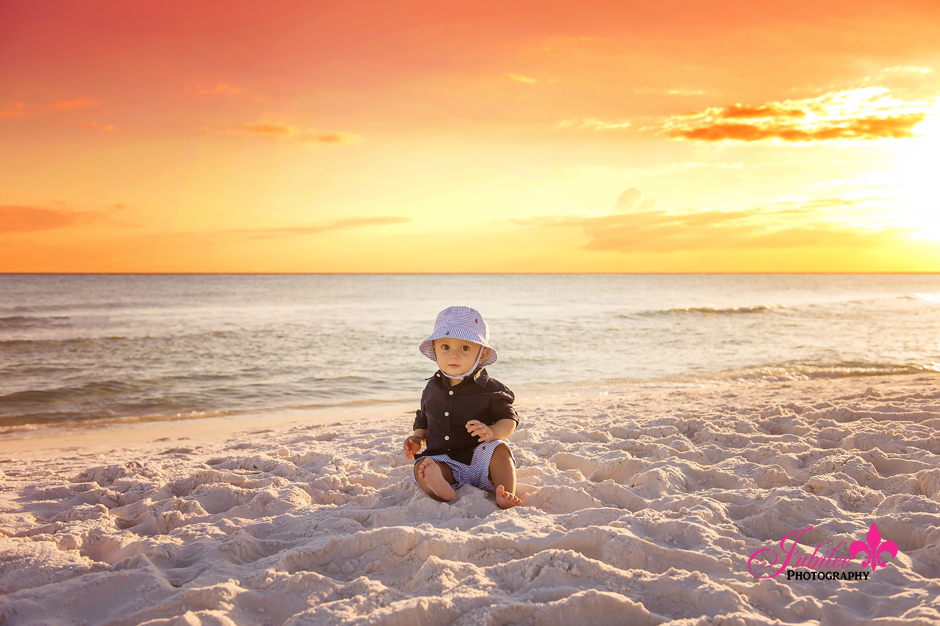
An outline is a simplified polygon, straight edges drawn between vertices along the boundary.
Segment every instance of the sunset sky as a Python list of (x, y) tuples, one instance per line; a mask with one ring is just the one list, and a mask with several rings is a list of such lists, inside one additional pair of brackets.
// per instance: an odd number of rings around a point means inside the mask
[(940, 271), (940, 1), (928, 0), (659, 1), (480, 1), (0, 0), (0, 272), (805, 272)]

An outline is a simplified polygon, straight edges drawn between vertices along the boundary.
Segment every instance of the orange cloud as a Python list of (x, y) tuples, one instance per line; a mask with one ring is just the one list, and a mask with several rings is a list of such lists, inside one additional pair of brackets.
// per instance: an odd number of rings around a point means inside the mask
[(204, 83), (195, 85), (198, 94), (212, 94), (225, 93), (236, 94), (241, 92), (241, 88), (224, 83), (211, 83), (213, 84)]
[(147, 249), (155, 246), (168, 247), (176, 249), (193, 248), (203, 249), (209, 245), (232, 249), (250, 242), (291, 238), (364, 228), (375, 226), (384, 226), (412, 222), (410, 218), (390, 216), (348, 218), (321, 225), (274, 228), (258, 228), (164, 232), (146, 232), (134, 239)]
[(292, 227), (269, 229), (257, 229), (230, 231), (229, 232), (246, 235), (252, 238), (267, 238), (285, 236), (318, 234), (326, 232), (374, 226), (398, 224), (411, 222), (410, 218), (387, 216), (349, 218), (336, 221), (330, 224), (318, 226)]
[(904, 73), (927, 74), (931, 73), (933, 71), (931, 68), (919, 66), (899, 66), (886, 68), (882, 72), (889, 73)]
[(285, 137), (291, 137), (297, 133), (297, 129), (283, 124), (267, 123), (250, 123), (241, 125), (240, 128), (250, 133), (258, 134), (266, 136)]
[(639, 190), (631, 187), (619, 196), (612, 215), (599, 217), (559, 217), (518, 220), (521, 225), (552, 228), (565, 227), (581, 229), (589, 240), (582, 248), (590, 251), (661, 254), (686, 251), (721, 250), (775, 249), (818, 247), (867, 247), (909, 231), (867, 229), (819, 218), (828, 209), (843, 209), (873, 200), (847, 200), (840, 198), (824, 198), (801, 201), (784, 201), (761, 207), (736, 210), (707, 210), (676, 212), (655, 209), (655, 200), (644, 198)]
[(867, 88), (827, 94), (817, 98), (793, 101), (773, 102), (755, 106), (738, 104), (670, 117), (662, 127), (669, 138), (711, 142), (730, 141), (751, 142), (769, 140), (792, 142), (895, 139), (915, 137), (914, 128), (925, 120), (934, 103), (901, 101), (889, 96), (885, 88)]
[(609, 130), (622, 130), (630, 127), (631, 123), (625, 120), (617, 121), (607, 121), (594, 118), (586, 118), (582, 119), (563, 120), (556, 124), (556, 128), (564, 128), (585, 129), (598, 131)]
[(661, 95), (691, 96), (698, 95), (704, 95), (706, 91), (698, 89), (662, 89), (650, 87), (641, 87), (633, 89), (634, 93), (642, 94)]
[(50, 105), (51, 108), (64, 109), (68, 109), (85, 106), (93, 106), (102, 104), (102, 101), (80, 100), (75, 100), (73, 101), (62, 101)]
[(24, 113), (25, 105), (23, 102), (12, 102), (7, 105), (6, 109), (0, 112), (0, 117), (8, 116), (9, 117), (21, 116)]
[(518, 75), (510, 73), (509, 76), (512, 80), (519, 82), (528, 83), (534, 83), (538, 82), (537, 79), (529, 77), (522, 75)]
[(776, 104), (771, 104), (755, 107), (750, 107), (737, 104), (723, 109), (719, 116), (726, 118), (745, 118), (792, 117), (801, 118), (806, 117), (807, 113), (801, 109), (790, 109), (784, 108)]
[(83, 122), (76, 122), (76, 125), (82, 128), (91, 129), (99, 129), (103, 131), (113, 131), (115, 127), (112, 125), (102, 125), (97, 123)]
[(25, 206), (0, 206), (0, 234), (42, 231), (58, 229), (68, 227), (80, 222), (92, 220), (100, 215), (89, 212), (81, 212)]
[(271, 138), (309, 142), (336, 144), (352, 143), (360, 140), (361, 136), (352, 133), (334, 132), (323, 132), (310, 129), (303, 129), (279, 123), (260, 122), (243, 124), (235, 131)]
[(347, 133), (327, 133), (319, 134), (313, 133), (302, 137), (302, 140), (324, 143), (351, 143), (358, 140), (359, 136)]
[(749, 142), (776, 139), (791, 142), (803, 142), (837, 140), (872, 140), (890, 138), (896, 139), (916, 136), (912, 129), (926, 118), (924, 112), (884, 118), (863, 118), (846, 120), (836, 125), (824, 126), (811, 130), (796, 128), (786, 124), (759, 125), (735, 123), (711, 125), (671, 131), (669, 137), (712, 142), (730, 140)]
[(667, 253), (688, 250), (719, 250), (822, 247), (864, 247), (873, 245), (886, 236), (899, 234), (903, 231), (871, 231), (855, 229), (828, 222), (818, 222), (802, 225), (772, 227), (759, 222), (767, 214), (757, 210), (726, 212), (706, 211), (688, 214), (671, 214), (664, 211), (656, 211), (583, 219), (568, 224), (582, 227), (590, 240), (583, 248), (595, 251), (613, 251), (627, 254), (639, 252), (654, 253)]

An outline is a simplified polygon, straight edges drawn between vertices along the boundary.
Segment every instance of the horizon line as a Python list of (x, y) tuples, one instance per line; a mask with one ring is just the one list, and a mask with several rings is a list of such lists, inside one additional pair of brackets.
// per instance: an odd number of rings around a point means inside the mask
[(215, 275), (266, 276), (320, 275), (325, 276), (409, 276), (458, 275), (501, 276), (516, 275), (660, 275), (700, 275), (704, 276), (733, 275), (904, 275), (940, 275), (940, 271), (926, 271), (807, 271), (803, 272), (771, 271), (758, 272), (754, 271), (700, 272), (198, 272), (32, 272), (0, 272), (0, 276), (37, 276), (41, 275), (74, 276), (108, 275), (113, 276), (211, 276)]

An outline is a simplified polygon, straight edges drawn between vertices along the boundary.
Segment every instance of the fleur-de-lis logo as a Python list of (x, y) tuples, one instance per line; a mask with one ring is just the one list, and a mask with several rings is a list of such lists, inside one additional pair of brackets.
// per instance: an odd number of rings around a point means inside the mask
[(872, 571), (876, 571), (877, 567), (886, 567), (886, 562), (880, 559), (881, 553), (888, 552), (892, 558), (896, 558), (898, 551), (898, 546), (892, 541), (881, 542), (881, 534), (873, 522), (866, 536), (867, 543), (860, 541), (854, 541), (850, 547), (850, 552), (853, 559), (858, 553), (865, 553), (869, 557), (861, 562), (863, 566), (871, 565)]

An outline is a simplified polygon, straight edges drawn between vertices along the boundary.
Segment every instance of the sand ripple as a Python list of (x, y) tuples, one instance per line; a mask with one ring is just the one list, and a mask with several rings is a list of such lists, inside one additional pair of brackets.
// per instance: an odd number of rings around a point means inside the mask
[[(465, 486), (451, 505), (431, 501), (416, 489), (400, 447), (410, 424), (407, 418), (263, 431), (225, 443), (190, 442), (150, 453), (119, 449), (106, 458), (72, 453), (53, 460), (5, 460), (0, 478), (5, 496), (0, 517), (0, 624), (229, 625), (383, 624), (387, 625), (504, 624), (936, 624), (940, 619), (940, 377), (929, 375), (775, 383), (551, 401), (521, 407), (522, 426), (512, 437), (527, 506), (501, 512), (486, 493)], [(758, 549), (778, 546), (783, 535), (813, 526), (800, 540), (807, 555), (820, 543), (863, 540), (872, 522), (901, 552), (867, 581), (787, 581), (784, 576), (758, 580), (747, 571), (748, 557)]]

